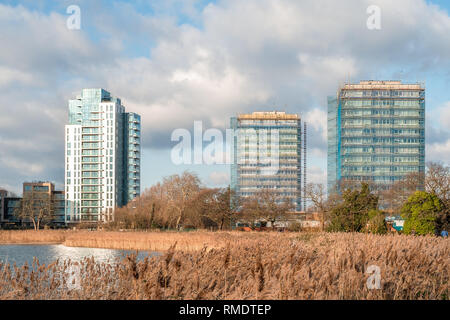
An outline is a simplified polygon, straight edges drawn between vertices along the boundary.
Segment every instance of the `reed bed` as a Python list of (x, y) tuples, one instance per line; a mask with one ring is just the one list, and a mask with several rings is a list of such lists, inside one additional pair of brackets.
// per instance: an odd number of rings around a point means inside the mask
[(154, 251), (167, 251), (173, 243), (177, 242), (177, 250), (193, 251), (200, 250), (206, 245), (210, 248), (218, 248), (223, 246), (223, 233), (218, 233), (201, 231), (183, 232), (135, 232), (92, 231), (88, 231), (80, 230), (76, 231), (70, 230), (43, 230), (37, 231), (25, 230), (19, 231), (0, 231), (0, 244), (28, 244), (51, 243), (57, 243), (72, 247), (84, 247), (129, 250)]
[(95, 232), (81, 231), (72, 234), (66, 238), (63, 244), (67, 246), (78, 247), (89, 247), (130, 250), (151, 251), (167, 251), (176, 241), (178, 250), (191, 251), (196, 251), (201, 250), (205, 245), (209, 248), (219, 248), (223, 246), (224, 237), (226, 233), (218, 233), (201, 231), (183, 232), (129, 232)]
[(32, 230), (0, 230), (0, 244), (23, 244), (56, 243), (63, 243), (70, 231), (54, 230), (42, 230), (38, 231)]
[[(55, 262), (49, 266), (41, 265), (36, 261), (30, 266), (16, 266), (0, 265), (0, 299), (217, 299), (428, 299), (449, 300), (449, 274), (450, 240), (431, 236), (423, 237), (388, 235), (383, 236), (351, 233), (322, 233), (318, 234), (292, 233), (287, 234), (222, 232), (214, 234), (181, 234), (180, 239), (199, 236), (202, 240), (217, 236), (216, 242), (224, 244), (217, 247), (206, 245), (200, 250), (176, 250), (179, 242), (174, 242), (163, 255), (139, 261), (132, 255), (117, 263), (98, 263), (88, 257), (81, 262)], [(370, 274), (365, 273), (370, 265), (379, 266), (381, 273), (380, 289), (369, 289), (366, 284)]]

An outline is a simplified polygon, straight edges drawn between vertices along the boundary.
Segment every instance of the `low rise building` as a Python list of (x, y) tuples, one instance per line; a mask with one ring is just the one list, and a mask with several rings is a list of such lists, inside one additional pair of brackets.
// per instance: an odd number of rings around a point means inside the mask
[(0, 192), (0, 227), (7, 227), (11, 225), (15, 225), (18, 221), (15, 216), (15, 210), (19, 207), (21, 198), (13, 195), (6, 190), (1, 189)]
[(23, 183), (23, 197), (18, 197), (5, 190), (0, 190), (0, 225), (4, 228), (12, 227), (20, 225), (30, 225), (32, 221), (18, 217), (18, 211), (22, 205), (23, 201), (27, 201), (37, 211), (44, 205), (49, 206), (47, 221), (47, 223), (53, 226), (61, 226), (65, 225), (65, 196), (64, 191), (55, 190), (54, 184), (50, 182), (45, 182), (40, 181), (36, 182), (27, 182)]

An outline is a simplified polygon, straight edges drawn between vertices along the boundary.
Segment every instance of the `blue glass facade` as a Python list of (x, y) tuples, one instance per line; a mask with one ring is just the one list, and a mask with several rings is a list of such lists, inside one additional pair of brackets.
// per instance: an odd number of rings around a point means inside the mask
[[(301, 121), (298, 115), (290, 115), (283, 112), (256, 112), (252, 114), (242, 115), (230, 118), (230, 126), (234, 133), (232, 146), (233, 154), (233, 161), (231, 165), (231, 188), (238, 197), (245, 198), (252, 196), (261, 189), (268, 189), (276, 191), (281, 199), (290, 199), (294, 204), (296, 211), (301, 211)], [(276, 170), (271, 172), (266, 169), (277, 166)]]
[(140, 194), (140, 164), (141, 122), (141, 116), (135, 113), (124, 113), (124, 136), (127, 142), (125, 145), (125, 154), (126, 154), (124, 166), (126, 174), (124, 193), (124, 197), (127, 203), (136, 197)]
[(329, 192), (338, 186), (340, 181), (366, 181), (381, 189), (387, 189), (394, 182), (403, 179), (408, 173), (425, 173), (425, 89), (419, 84), (403, 84), (399, 81), (362, 81), (358, 84), (345, 84), (338, 92), (336, 97), (328, 97), (328, 150), (327, 169), (328, 179), (327, 183)]

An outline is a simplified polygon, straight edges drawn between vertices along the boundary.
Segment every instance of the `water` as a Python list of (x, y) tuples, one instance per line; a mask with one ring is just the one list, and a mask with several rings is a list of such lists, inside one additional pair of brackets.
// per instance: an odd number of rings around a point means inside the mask
[[(22, 266), (26, 261), (30, 266), (33, 261), (33, 257), (38, 258), (40, 265), (45, 264), (47, 265), (59, 259), (61, 261), (70, 259), (73, 261), (82, 261), (85, 257), (89, 258), (94, 257), (96, 262), (114, 262), (122, 259), (128, 254), (136, 253), (134, 251), (111, 249), (92, 248), (72, 247), (68, 247), (58, 244), (60, 245), (0, 245), (0, 262), (12, 264), (16, 263), (17, 266)], [(138, 260), (141, 260), (148, 256), (150, 257), (158, 255), (160, 254), (156, 252), (147, 252), (141, 251), (138, 255)]]

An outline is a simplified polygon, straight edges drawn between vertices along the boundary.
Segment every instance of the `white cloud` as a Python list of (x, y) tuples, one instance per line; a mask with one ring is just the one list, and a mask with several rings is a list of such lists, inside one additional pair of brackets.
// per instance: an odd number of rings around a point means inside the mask
[(320, 183), (326, 185), (327, 179), (326, 171), (319, 167), (314, 165), (307, 168), (307, 183)]
[(42, 173), (44, 169), (44, 163), (40, 164), (36, 164), (25, 161), (21, 159), (15, 158), (7, 158), (3, 157), (0, 161), (1, 164), (3, 168), (6, 168), (10, 170), (17, 170), (29, 175), (33, 175)]
[(10, 84), (18, 83), (21, 84), (28, 85), (32, 84), (33, 78), (31, 74), (18, 70), (6, 67), (7, 66), (0, 66), (0, 86), (6, 86)]
[(439, 120), (439, 122), (442, 128), (450, 131), (450, 101), (437, 109), (437, 112), (434, 113)]
[(304, 118), (307, 123), (307, 127), (312, 127), (315, 131), (320, 133), (322, 139), (325, 143), (327, 140), (327, 112), (324, 111), (317, 108), (314, 109), (309, 111), (305, 114)]
[(434, 143), (426, 145), (426, 161), (444, 162), (450, 165), (450, 140), (449, 138), (446, 142), (440, 143)]
[[(168, 14), (180, 1), (151, 3), (157, 15), (149, 16), (140, 13), (133, 5), (116, 2), (104, 7), (93, 1), (81, 1), (82, 15), (82, 31), (67, 31), (65, 12), (45, 14), (21, 6), (13, 7), (0, 4), (0, 37), (3, 43), (0, 58), (0, 136), (6, 141), (29, 141), (38, 147), (37, 155), (31, 159), (21, 146), (10, 145), (3, 151), (17, 159), (18, 167), (0, 173), (12, 181), (22, 176), (23, 163), (29, 162), (35, 173), (44, 164), (44, 173), (57, 178), (62, 169), (63, 126), (67, 119), (67, 99), (72, 98), (72, 93), (84, 87), (104, 87), (123, 100), (128, 110), (141, 113), (143, 122), (143, 147), (170, 148), (170, 134), (174, 128), (192, 128), (193, 120), (202, 120), (206, 126), (223, 128), (229, 125), (229, 117), (238, 113), (271, 108), (274, 103), (280, 109), (301, 114), (309, 124), (308, 138), (309, 154), (318, 157), (325, 157), (326, 146), (326, 96), (334, 94), (339, 84), (350, 77), (356, 80), (383, 75), (387, 77), (402, 70), (415, 77), (424, 78), (450, 68), (450, 19), (447, 13), (422, 0), (364, 0), (319, 2), (314, 0), (297, 1), (283, 0), (227, 0), (209, 4), (203, 11), (195, 11), (194, 1), (184, 2), (182, 11), (202, 26), (177, 25), (177, 18)], [(366, 9), (371, 3), (381, 6), (382, 29), (374, 32), (366, 28)], [(447, 156), (448, 138), (427, 146), (427, 158)], [(449, 128), (449, 108), (443, 108), (440, 127)], [(95, 41), (89, 37), (88, 29), (98, 31)], [(133, 52), (133, 45), (139, 46), (139, 53)], [(317, 180), (325, 174), (316, 172)], [(142, 47), (150, 53), (141, 53)], [(438, 131), (448, 136), (448, 132)]]
[(208, 184), (214, 186), (221, 186), (228, 185), (230, 182), (230, 173), (228, 172), (221, 172), (215, 171), (211, 173), (210, 173), (208, 177)]

